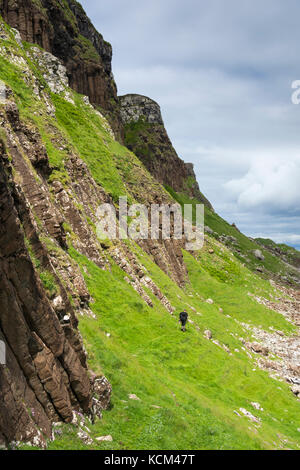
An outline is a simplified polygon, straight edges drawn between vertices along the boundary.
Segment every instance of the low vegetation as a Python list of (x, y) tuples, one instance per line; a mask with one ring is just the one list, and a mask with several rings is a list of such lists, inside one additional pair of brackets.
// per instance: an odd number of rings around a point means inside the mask
[[(79, 327), (88, 355), (88, 365), (96, 374), (105, 374), (113, 386), (111, 410), (103, 412), (103, 419), (89, 425), (94, 443), (92, 447), (85, 445), (77, 436), (78, 429), (70, 425), (63, 425), (54, 442), (49, 442), (49, 449), (246, 449), (299, 448), (299, 402), (291, 392), (287, 384), (274, 379), (258, 368), (255, 354), (250, 354), (243, 345), (243, 340), (251, 340), (251, 332), (244, 325), (257, 326), (266, 330), (277, 328), (288, 336), (295, 333), (295, 327), (280, 314), (258, 303), (249, 294), (276, 301), (279, 295), (268, 280), (270, 273), (276, 275), (288, 270), (287, 265), (258, 242), (249, 239), (206, 207), (206, 224), (210, 230), (204, 249), (197, 254), (183, 253), (188, 272), (185, 287), (181, 288), (167, 276), (137, 244), (128, 241), (128, 247), (144, 267), (147, 273), (175, 308), (175, 315), (170, 315), (160, 301), (148, 291), (154, 307), (149, 307), (125, 279), (125, 274), (111, 258), (111, 244), (105, 241), (106, 269), (102, 269), (73, 247), (75, 237), (69, 221), (65, 221), (64, 229), (68, 236), (69, 250), (63, 254), (79, 266), (93, 301), (90, 306), (96, 318), (79, 316)], [(47, 150), (52, 173), (48, 181), (50, 186), (57, 179), (67, 188), (70, 180), (65, 164), (70, 156), (75, 155), (84, 161), (96, 183), (117, 203), (119, 196), (127, 195), (129, 200), (142, 202), (151, 196), (152, 189), (183, 204), (199, 202), (176, 193), (170, 188), (163, 189), (148, 173), (134, 154), (113, 140), (108, 130), (106, 121), (82, 100), (81, 95), (71, 92), (75, 104), (66, 101), (63, 95), (53, 95), (46, 89), (55, 110), (55, 116), (47, 113), (46, 106), (34, 94), (31, 85), (25, 83), (17, 67), (0, 55), (0, 77), (12, 90), (23, 121), (38, 128)], [(50, 298), (58, 292), (54, 277), (49, 271), (42, 270), (27, 241), (28, 251)], [(185, 334), (181, 332), (178, 323), (178, 313), (186, 307), (191, 321)], [(96, 437), (110, 434), (113, 442), (96, 442)], [(256, 423), (243, 415), (239, 409), (245, 409), (257, 418)], [(46, 240), (44, 245), (55, 254), (55, 241)], [(258, 260), (253, 253), (260, 248), (265, 260)], [(87, 225), (94, 230), (94, 222), (84, 214)], [(264, 279), (257, 275), (257, 266), (262, 267)], [(17, 52), (25, 60), (27, 47)], [(251, 403), (259, 403), (263, 411), (255, 409)], [(208, 329), (213, 337), (208, 340), (205, 333)], [(129, 399), (129, 394), (136, 394), (138, 400)], [(13, 41), (7, 41), (7, 48), (12, 47)], [(224, 243), (220, 243), (220, 237), (225, 237)], [(134, 138), (129, 132), (128, 139)]]

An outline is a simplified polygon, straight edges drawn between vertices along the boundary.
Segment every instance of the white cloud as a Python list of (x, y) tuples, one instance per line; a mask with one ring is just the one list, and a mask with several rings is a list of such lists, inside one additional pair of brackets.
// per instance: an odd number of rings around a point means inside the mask
[(262, 211), (278, 213), (280, 212), (293, 213), (297, 212), (300, 216), (300, 209), (299, 205), (300, 197), (300, 151), (297, 156), (289, 155), (285, 157), (272, 154), (257, 155), (251, 163), (250, 169), (245, 175), (240, 178), (231, 180), (224, 185), (225, 189), (234, 196), (238, 205), (244, 209), (258, 209)]

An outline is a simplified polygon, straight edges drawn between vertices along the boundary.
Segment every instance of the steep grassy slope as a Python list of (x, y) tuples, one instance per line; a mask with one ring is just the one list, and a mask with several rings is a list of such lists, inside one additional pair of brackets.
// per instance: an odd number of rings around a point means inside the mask
[[(251, 339), (251, 333), (243, 323), (279, 330), (288, 336), (295, 333), (295, 327), (281, 315), (257, 303), (249, 294), (276, 300), (280, 295), (269, 282), (258, 277), (213, 236), (207, 236), (205, 248), (194, 256), (189, 253), (183, 253), (187, 274), (185, 287), (181, 288), (154, 263), (153, 257), (132, 241), (125, 246), (174, 307), (177, 314), (184, 306), (189, 310), (191, 322), (185, 335), (180, 330), (176, 315), (171, 315), (150, 289), (145, 289), (153, 304), (151, 309), (125, 278), (127, 274), (115, 263), (115, 250), (120, 244), (114, 241), (103, 248), (95, 236), (95, 210), (102, 197), (116, 202), (119, 195), (128, 195), (130, 201), (150, 202), (155, 198), (172, 202), (171, 197), (147, 172), (135, 155), (113, 140), (106, 121), (87, 104), (83, 97), (69, 90), (56, 94), (51, 92), (36, 64), (27, 54), (32, 48), (27, 44), (23, 49), (15, 42), (13, 33), (5, 26), (9, 39), (1, 41), (0, 77), (11, 90), (22, 120), (33, 129), (38, 129), (46, 148), (51, 172), (45, 176), (38, 172), (26, 154), (22, 155), (24, 165), (32, 172), (33, 178), (48, 196), (51, 204), (62, 211), (67, 245), (61, 246), (35, 214), (36, 206), (28, 204), (37, 221), (37, 235), (47, 251), (58, 276), (80, 269), (90, 296), (89, 305), (96, 318), (77, 308), (80, 329), (88, 355), (88, 366), (98, 374), (104, 373), (113, 385), (112, 407), (93, 425), (89, 424), (91, 438), (111, 434), (113, 441), (105, 443), (93, 442), (92, 446), (86, 446), (78, 437), (78, 428), (63, 424), (55, 442), (49, 442), (49, 449), (107, 448), (112, 449), (260, 449), (299, 447), (299, 402), (285, 383), (274, 380), (256, 365), (257, 355), (246, 350), (244, 342)], [(214, 231), (229, 234), (234, 230), (215, 214), (207, 212), (207, 223)], [(236, 237), (245, 253), (258, 246), (237, 232)], [(73, 303), (77, 301), (74, 278), (64, 280)], [(44, 286), (50, 293), (55, 287), (55, 278), (42, 275)], [(18, 168), (14, 168), (14, 182), (27, 189)], [(86, 164), (78, 177), (72, 161), (77, 160)], [(39, 98), (33, 91), (35, 85), (42, 85), (44, 95)], [(56, 186), (67, 200), (63, 206), (55, 191)], [(252, 421), (239, 410), (248, 410), (258, 421)], [(14, 165), (13, 147), (11, 143), (7, 153)], [(264, 411), (256, 410), (250, 402), (258, 402)], [(33, 262), (35, 255), (28, 240), (28, 250)], [(136, 394), (140, 400), (129, 400), (128, 394)], [(11, 126), (6, 122), (5, 132), (12, 133)], [(211, 340), (204, 336), (208, 328), (212, 334)], [(65, 207), (73, 206), (72, 218)], [(180, 196), (174, 194), (174, 198), (185, 203)], [(83, 226), (85, 239), (79, 238)], [(84, 195), (96, 194), (86, 201)], [(268, 253), (273, 264), (277, 260)], [(79, 198), (81, 185), (84, 193)]]
[[(300, 274), (297, 263), (298, 256), (297, 251), (290, 247), (284, 247), (280, 244), (279, 248), (282, 247), (282, 254), (287, 256), (279, 256), (275, 249), (275, 243), (271, 241), (256, 240), (249, 238), (239, 231), (235, 226), (231, 225), (216, 213), (211, 211), (208, 207), (205, 207), (205, 224), (210, 230), (211, 235), (226, 244), (240, 261), (253, 271), (259, 271), (262, 276), (266, 278), (273, 276), (278, 280), (288, 282), (292, 285), (299, 285), (300, 279)], [(200, 202), (195, 199), (191, 199), (182, 193), (176, 193), (171, 187), (166, 186), (167, 190), (177, 202), (183, 206), (185, 204), (193, 204), (194, 206)], [(254, 254), (256, 250), (261, 250), (264, 259), (258, 259)]]
[(273, 241), (269, 239), (257, 238), (256, 241), (258, 243), (271, 252), (273, 255), (278, 256), (285, 261), (299, 269), (300, 267), (300, 254), (299, 250), (285, 244), (278, 244)]
[[(190, 281), (185, 290), (181, 290), (164, 275), (139, 248), (133, 246), (149, 272), (179, 311), (183, 305), (195, 308), (198, 313), (189, 312), (194, 324), (190, 324), (186, 334), (181, 333), (175, 317), (170, 316), (157, 301), (153, 309), (144, 305), (132, 288), (125, 283), (122, 271), (112, 264), (111, 272), (102, 271), (71, 248), (70, 253), (82, 268), (90, 291), (95, 299), (93, 310), (97, 316), (96, 320), (83, 318), (79, 324), (89, 355), (90, 367), (97, 371), (100, 363), (103, 372), (110, 378), (114, 390), (111, 411), (105, 412), (103, 420), (91, 428), (91, 436), (113, 435), (113, 443), (95, 443), (92, 447), (103, 449), (254, 449), (289, 447), (297, 448), (299, 441), (299, 404), (288, 390), (287, 386), (272, 379), (264, 372), (256, 368), (255, 363), (241, 348), (240, 336), (247, 338), (247, 333), (239, 321), (245, 321), (268, 328), (272, 326), (290, 333), (294, 330), (279, 314), (267, 310), (247, 296), (248, 291), (266, 295), (274, 294), (273, 289), (234, 261), (229, 252), (224, 253), (231, 261), (234, 273), (229, 286), (221, 281), (217, 274), (213, 275), (208, 271), (222, 269), (224, 261), (222, 254), (214, 259), (206, 252), (205, 267), (187, 253), (186, 260), (189, 269)], [(76, 437), (76, 431), (69, 428), (66, 434), (50, 445), (50, 449), (86, 448)], [(232, 351), (231, 355), (219, 346), (204, 338), (203, 333), (207, 328), (211, 329), (213, 337)], [(243, 407), (261, 420), (261, 424), (252, 423), (248, 418), (235, 415)], [(250, 402), (258, 402), (265, 411), (255, 411)], [(216, 303), (210, 306), (203, 300), (210, 295)], [(128, 400), (128, 394), (136, 394), (141, 401)], [(224, 313), (220, 313), (219, 306), (223, 307)]]
[(67, 69), (71, 87), (75, 90), (88, 96), (91, 102), (100, 106), (109, 117), (118, 135), (122, 140), (122, 131), (118, 113), (117, 89), (111, 70), (112, 47), (96, 30), (85, 13), (81, 5), (75, 0), (0, 0), (0, 13), (8, 24), (19, 31), (23, 40), (37, 44), (52, 53), (62, 61)]

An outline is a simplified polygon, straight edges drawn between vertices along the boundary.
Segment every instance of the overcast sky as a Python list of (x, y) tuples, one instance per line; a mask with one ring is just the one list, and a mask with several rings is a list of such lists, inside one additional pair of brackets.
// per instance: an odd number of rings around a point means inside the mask
[(210, 200), (218, 213), (231, 223), (235, 222), (246, 235), (268, 237), (300, 247), (300, 105), (291, 104), (292, 82), (300, 78), (300, 2), (296, 0), (113, 0), (105, 1), (83, 0), (82, 4), (95, 26), (113, 46), (113, 70), (119, 94), (138, 93), (148, 96), (160, 104), (167, 131), (180, 157), (187, 162), (193, 162), (201, 189)]

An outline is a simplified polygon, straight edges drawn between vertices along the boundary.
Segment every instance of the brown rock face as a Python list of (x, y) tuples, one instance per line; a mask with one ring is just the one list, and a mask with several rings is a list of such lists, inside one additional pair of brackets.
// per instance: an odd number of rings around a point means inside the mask
[(28, 42), (38, 44), (46, 50), (62, 60), (67, 69), (71, 87), (79, 93), (89, 96), (91, 103), (101, 106), (107, 113), (117, 136), (121, 136), (122, 131), (117, 108), (117, 91), (111, 68), (112, 48), (95, 29), (78, 2), (69, 0), (63, 4), (55, 0), (43, 0), (39, 2), (32, 0), (0, 0), (0, 13), (9, 25), (19, 30), (22, 39)]
[(102, 410), (108, 410), (110, 406), (110, 401), (112, 390), (112, 388), (106, 377), (99, 378), (95, 377), (91, 381), (93, 385), (93, 392), (99, 403)]
[(23, 440), (41, 446), (51, 435), (51, 422), (61, 420), (72, 421), (73, 409), (88, 411), (91, 405), (91, 388), (87, 370), (82, 359), (83, 354), (82, 346), (78, 343), (76, 329), (67, 335), (44, 291), (43, 287), (30, 258), (25, 244), (21, 218), (27, 212), (20, 191), (10, 178), (9, 166), (5, 153), (4, 145), (1, 141), (0, 154), (0, 339), (6, 346), (6, 365), (0, 365), (0, 444)]
[[(32, 121), (19, 114), (15, 92), (6, 85), (4, 89), (6, 97), (0, 106), (1, 135), (0, 140), (0, 340), (6, 350), (6, 364), (0, 366), (0, 446), (17, 440), (44, 446), (52, 431), (52, 424), (57, 421), (70, 422), (74, 417), (74, 411), (100, 417), (101, 410), (109, 407), (111, 387), (106, 379), (89, 379), (85, 352), (78, 329), (78, 317), (85, 315), (96, 318), (88, 304), (92, 300), (79, 266), (67, 251), (71, 239), (74, 249), (104, 269), (110, 262), (93, 229), (99, 203), (112, 203), (112, 199), (94, 179), (76, 149), (69, 146), (65, 136), (55, 126), (47, 129), (54, 147), (67, 149), (63, 175), (50, 165), (46, 142)], [(105, 109), (115, 125), (114, 130), (122, 129), (130, 108), (130, 99), (123, 110), (123, 123), (120, 117), (116, 90), (111, 71), (111, 48), (95, 30), (78, 3), (72, 0), (0, 0), (0, 12), (9, 24), (19, 30), (24, 40), (37, 43), (62, 60), (67, 69), (70, 81), (74, 89), (89, 96), (91, 101)], [(142, 108), (138, 98), (137, 112), (147, 117), (151, 130), (144, 138), (153, 159), (148, 168), (158, 180), (180, 191), (191, 170), (178, 157), (166, 134), (158, 105), (144, 97)], [(153, 305), (147, 291), (151, 291), (171, 315), (174, 309), (168, 300), (147, 274), (147, 268), (120, 242), (120, 250), (110, 253), (114, 260), (123, 270), (129, 282), (147, 304)], [(182, 243), (172, 238), (170, 240), (140, 241), (142, 247), (159, 267), (180, 285), (185, 283), (187, 273), (182, 254)], [(135, 199), (149, 206), (151, 202), (173, 204), (169, 196), (152, 176), (134, 160), (132, 171), (136, 173), (138, 183), (128, 184), (128, 193)], [(45, 100), (47, 106), (40, 116), (48, 123), (49, 114), (55, 120), (55, 115), (46, 95), (41, 92), (38, 99)], [(52, 278), (53, 294), (42, 280), (45, 274)], [(35, 78), (28, 67), (24, 76)]]
[(149, 98), (139, 95), (131, 94), (119, 97), (121, 118), (125, 127), (125, 143), (129, 149), (135, 153), (143, 163), (150, 173), (162, 184), (171, 187), (175, 192), (183, 193), (205, 204), (212, 210), (210, 202), (204, 197), (199, 188), (194, 171), (193, 164), (185, 162), (179, 158), (169, 138), (164, 125), (159, 105), (154, 101)]

